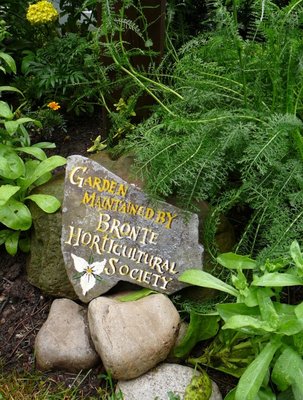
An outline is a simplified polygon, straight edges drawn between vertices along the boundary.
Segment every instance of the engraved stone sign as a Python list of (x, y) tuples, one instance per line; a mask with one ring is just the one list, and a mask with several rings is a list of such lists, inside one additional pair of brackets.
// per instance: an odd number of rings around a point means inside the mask
[(117, 282), (123, 280), (167, 294), (170, 294), (186, 286), (177, 279), (183, 271), (190, 268), (202, 268), (203, 247), (198, 243), (198, 218), (196, 214), (185, 212), (178, 208), (164, 202), (153, 202), (135, 185), (129, 184), (99, 164), (87, 158), (77, 155), (68, 157), (66, 171), (64, 197), (62, 212), (63, 223), (61, 243), (67, 273), (77, 295), (82, 301), (87, 302), (111, 289)]

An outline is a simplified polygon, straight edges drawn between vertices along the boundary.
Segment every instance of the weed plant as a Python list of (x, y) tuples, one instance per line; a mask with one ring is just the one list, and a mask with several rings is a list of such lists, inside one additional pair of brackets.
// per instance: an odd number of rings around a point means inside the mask
[[(160, 106), (156, 108), (152, 116), (134, 130), (123, 145), (135, 151), (138, 162), (138, 171), (143, 177), (150, 195), (157, 196), (178, 195), (189, 209), (195, 201), (205, 200), (211, 203), (212, 211), (205, 225), (204, 244), (212, 255), (216, 255), (214, 236), (220, 214), (239, 208), (244, 210), (247, 220), (234, 251), (255, 256), (262, 260), (277, 257), (285, 252), (292, 240), (303, 237), (302, 184), (303, 166), (302, 119), (302, 68), (303, 46), (301, 38), (301, 25), (303, 9), (300, 1), (291, 1), (288, 6), (281, 8), (271, 2), (251, 3), (251, 16), (246, 28), (246, 37), (241, 36), (238, 21), (238, 10), (243, 4), (234, 1), (231, 11), (219, 0), (211, 3), (212, 10), (206, 23), (214, 29), (194, 38), (182, 47), (173, 66), (167, 69), (163, 78), (171, 90), (160, 93), (160, 85), (157, 86)], [(155, 78), (156, 83), (161, 78), (158, 74)]]

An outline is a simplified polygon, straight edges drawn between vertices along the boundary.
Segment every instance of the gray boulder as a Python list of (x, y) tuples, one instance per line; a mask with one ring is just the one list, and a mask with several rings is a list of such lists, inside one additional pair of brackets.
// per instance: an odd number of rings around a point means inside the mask
[[(119, 381), (116, 389), (116, 393), (122, 392), (124, 400), (151, 400), (155, 399), (160, 400), (169, 400), (169, 392), (180, 396), (180, 399), (191, 398), (184, 395), (187, 387), (190, 383), (193, 376), (200, 375), (200, 373), (189, 367), (174, 364), (164, 363), (146, 373), (138, 378), (126, 381)], [(222, 400), (222, 397), (217, 385), (213, 382), (211, 382), (212, 392), (210, 400)], [(192, 400), (196, 399), (203, 400), (203, 388), (200, 388), (199, 396), (195, 397), (191, 397)], [(209, 398), (206, 396), (205, 400)]]
[(89, 327), (94, 345), (102, 360), (104, 366), (113, 378), (127, 380), (141, 375), (165, 359), (174, 345), (179, 329), (180, 317), (172, 302), (164, 294), (155, 294), (139, 300), (130, 302), (121, 302), (117, 300), (104, 297), (100, 297), (91, 301), (88, 308)]
[[(60, 210), (53, 214), (46, 214), (32, 202), (31, 209), (33, 220), (33, 227), (31, 237), (31, 250), (27, 265), (27, 276), (30, 283), (42, 290), (45, 294), (57, 297), (62, 297), (72, 299), (77, 299), (77, 296), (68, 278), (65, 267), (61, 247), (62, 215)], [(126, 156), (122, 157), (116, 161), (112, 160), (107, 153), (103, 152), (90, 157), (112, 171), (119, 176), (131, 183), (140, 184), (140, 182), (132, 178), (130, 174), (130, 169), (134, 159), (130, 156)], [(50, 194), (56, 196), (62, 203), (64, 194), (64, 174), (61, 174), (50, 181), (36, 189), (34, 193), (45, 194)]]
[(94, 367), (97, 363), (101, 361), (92, 344), (90, 337), (87, 320), (87, 310), (71, 300), (65, 299), (57, 299), (52, 304), (48, 318), (38, 333), (35, 342), (35, 351), (37, 367), (42, 370), (49, 370), (56, 369), (76, 372)]

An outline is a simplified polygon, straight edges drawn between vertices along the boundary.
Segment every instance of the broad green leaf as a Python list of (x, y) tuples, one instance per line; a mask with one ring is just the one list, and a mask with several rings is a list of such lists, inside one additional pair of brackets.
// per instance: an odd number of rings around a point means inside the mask
[(15, 74), (16, 72), (16, 64), (14, 60), (9, 54), (2, 52), (0, 52), (0, 58), (2, 58), (9, 67)]
[(264, 321), (268, 321), (268, 322), (272, 327), (276, 329), (278, 325), (279, 321), (279, 317), (274, 307), (274, 305), (271, 299), (263, 288), (259, 288), (257, 295), (261, 316)]
[(145, 288), (140, 290), (134, 291), (135, 292), (116, 298), (120, 301), (123, 302), (135, 301), (148, 296), (151, 294), (157, 293), (156, 291), (149, 289)]
[(291, 316), (280, 315), (280, 321), (279, 325), (277, 329), (277, 333), (282, 334), (286, 336), (292, 336), (299, 333), (303, 330), (303, 321), (302, 319), (298, 319), (295, 315)]
[(269, 322), (263, 321), (258, 319), (251, 316), (243, 315), (234, 315), (228, 319), (222, 329), (231, 329), (240, 331), (245, 333), (252, 334), (264, 334), (264, 332), (274, 332), (274, 329)]
[(256, 262), (252, 259), (247, 256), (240, 255), (233, 253), (229, 252), (231, 253), (224, 253), (217, 257), (217, 261), (218, 263), (226, 268), (231, 269), (255, 269), (257, 266)]
[(190, 322), (186, 333), (180, 344), (174, 349), (174, 356), (181, 358), (186, 356), (198, 342), (208, 339), (216, 335), (219, 329), (218, 321), (220, 320), (220, 317), (216, 315), (212, 316), (206, 315), (201, 315), (191, 312), (190, 315)]
[(0, 117), (4, 117), (6, 119), (12, 119), (14, 115), (9, 106), (6, 102), (2, 101), (0, 101)]
[(55, 143), (47, 142), (41, 142), (34, 144), (30, 147), (37, 147), (43, 149), (47, 149), (56, 148), (56, 144)]
[(280, 346), (280, 342), (278, 340), (274, 339), (265, 346), (256, 358), (248, 367), (240, 379), (236, 391), (235, 400), (256, 400), (258, 392), (267, 373), (272, 360), (274, 355)]
[(46, 159), (47, 159), (47, 157), (44, 151), (41, 149), (37, 147), (32, 147), (32, 146), (30, 147), (20, 147), (16, 148), (16, 151), (23, 152), (27, 154), (29, 154), (33, 156), (39, 160), (42, 161)]
[(290, 254), (292, 258), (295, 263), (297, 268), (301, 270), (303, 269), (303, 257), (300, 248), (299, 244), (297, 241), (293, 241), (290, 247)]
[(232, 389), (225, 397), (224, 400), (235, 400), (235, 398), (236, 388)]
[(217, 307), (218, 312), (221, 317), (225, 322), (230, 318), (233, 316), (238, 315), (243, 315), (256, 316), (261, 317), (259, 310), (259, 307), (249, 307), (245, 304), (241, 303), (224, 303), (222, 304), (218, 304)]
[(23, 185), (22, 183), (22, 188), (25, 189), (32, 185), (34, 182), (45, 174), (49, 172), (58, 167), (66, 164), (66, 160), (64, 157), (58, 156), (53, 156), (49, 158), (46, 158), (48, 159), (42, 161), (37, 167), (31, 176), (24, 180)]
[(0, 207), (0, 222), (9, 228), (16, 230), (23, 230), (21, 231), (27, 230), (31, 227), (32, 221), (31, 213), (27, 207), (22, 203), (16, 200), (11, 198), (5, 205)]
[(12, 231), (9, 229), (2, 229), (4, 230), (0, 230), (0, 245), (4, 244), (7, 238), (11, 233)]
[[(25, 162), (25, 176), (17, 180), (18, 185), (22, 188), (23, 188), (24, 182), (28, 180), (34, 173), (40, 163), (40, 161), (35, 159), (30, 159)], [(51, 172), (48, 172), (41, 177), (35, 181), (35, 186), (38, 186), (43, 184), (49, 181), (52, 177), (52, 176)], [(27, 192), (27, 189), (23, 191)]]
[(303, 285), (303, 279), (299, 278), (294, 275), (286, 273), (281, 273), (275, 272), (273, 273), (265, 273), (263, 276), (259, 277), (255, 276), (251, 285), (258, 286), (279, 287)]
[(15, 231), (17, 232), (12, 232), (8, 237), (5, 242), (5, 246), (6, 250), (9, 254), (13, 256), (16, 255), (16, 254), (18, 250), (18, 244), (20, 233), (20, 231)]
[(25, 170), (24, 164), (22, 160), (10, 147), (0, 144), (0, 176), (9, 179), (16, 179), (20, 177), (20, 176), (24, 174)]
[(236, 289), (210, 274), (204, 271), (194, 269), (190, 269), (183, 272), (179, 278), (179, 281), (193, 285), (199, 286), (207, 288), (210, 288), (222, 291), (237, 297), (239, 293)]
[(24, 97), (23, 93), (18, 89), (14, 87), (10, 86), (0, 86), (0, 92), (5, 91), (7, 91), (16, 92), (20, 94)]
[(294, 311), (297, 317), (298, 318), (303, 319), (303, 302), (300, 303), (300, 304), (295, 307)]
[(22, 124), (30, 122), (39, 127), (42, 128), (42, 126), (41, 122), (35, 119), (34, 119), (27, 117), (23, 117), (16, 120), (16, 122), (19, 122), (17, 123)]
[(19, 126), (18, 122), (14, 121), (5, 121), (4, 124), (5, 128), (7, 131), (9, 135), (13, 135), (17, 130)]
[(18, 192), (20, 188), (19, 186), (7, 185), (1, 185), (0, 188), (0, 206), (3, 206), (14, 194)]
[(20, 239), (19, 240), (19, 244), (18, 242), (20, 250), (24, 252), (24, 253), (28, 253), (30, 250), (30, 240), (28, 236), (27, 237)]
[(272, 379), (274, 383), (278, 386), (279, 390), (284, 391), (290, 386), (295, 384), (299, 387), (296, 390), (300, 397), (295, 396), (296, 400), (303, 400), (303, 361), (300, 355), (296, 351), (289, 347), (286, 347), (282, 352), (282, 353), (275, 363), (272, 373)]
[(60, 201), (58, 199), (51, 195), (41, 194), (33, 194), (28, 196), (24, 199), (29, 199), (35, 202), (44, 212), (49, 213), (53, 213), (59, 209), (61, 205)]

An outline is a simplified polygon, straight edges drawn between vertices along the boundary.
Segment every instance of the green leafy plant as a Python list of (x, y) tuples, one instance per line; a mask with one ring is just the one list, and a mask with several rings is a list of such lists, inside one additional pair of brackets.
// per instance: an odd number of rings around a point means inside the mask
[[(6, 228), (0, 231), (0, 244), (4, 243), (7, 252), (13, 255), (17, 253), (19, 239), (22, 239), (22, 233), (30, 229), (32, 222), (31, 212), (26, 204), (29, 200), (33, 201), (44, 211), (48, 213), (55, 212), (60, 206), (60, 202), (54, 197), (49, 195), (31, 194), (31, 191), (36, 187), (48, 181), (52, 176), (51, 171), (56, 168), (65, 164), (67, 160), (60, 156), (53, 156), (48, 158), (43, 149), (56, 147), (52, 144), (47, 142), (38, 143), (31, 145), (28, 133), (24, 125), (29, 123), (33, 123), (41, 127), (39, 122), (27, 117), (16, 118), (18, 111), (14, 113), (6, 102), (0, 101), (0, 123), (3, 127), (0, 128), (0, 221)], [(20, 243), (22, 250), (28, 248), (28, 241), (21, 240)]]
[[(56, 168), (65, 164), (67, 160), (60, 156), (53, 156), (48, 158), (43, 149), (55, 147), (53, 144), (46, 142), (37, 143), (31, 146), (31, 140), (25, 125), (31, 123), (41, 128), (41, 122), (21, 115), (21, 110), (17, 109), (14, 113), (7, 102), (0, 100), (0, 221), (1, 225), (0, 236), (0, 244), (4, 244), (8, 253), (12, 255), (16, 254), (18, 249), (18, 244), (25, 251), (29, 249), (29, 240), (23, 236), (24, 232), (30, 229), (32, 222), (32, 217), (29, 209), (26, 204), (29, 200), (33, 201), (44, 211), (48, 213), (55, 212), (60, 206), (60, 202), (54, 197), (49, 195), (31, 194), (31, 191), (36, 187), (48, 181), (52, 176), (51, 171)], [(7, 64), (7, 68), (14, 70), (16, 66), (12, 58), (3, 57)], [(1, 86), (0, 92), (7, 91), (20, 92), (18, 89), (7, 86)]]
[(236, 303), (224, 303), (217, 305), (217, 312), (224, 322), (219, 337), (200, 358), (189, 358), (189, 363), (208, 365), (240, 377), (237, 387), (226, 399), (243, 400), (241, 399), (254, 400), (263, 398), (270, 399), (275, 398), (270, 386), (270, 382), (275, 384), (281, 393), (291, 388), (293, 399), (298, 400), (302, 398), (303, 386), (300, 375), (303, 367), (302, 355), (303, 303), (296, 305), (285, 304), (280, 302), (282, 289), (293, 286), (303, 285), (303, 258), (298, 242), (294, 241), (290, 247), (290, 256), (278, 260), (268, 261), (260, 265), (251, 258), (231, 253), (222, 254), (216, 259), (222, 266), (230, 271), (231, 275), (230, 283), (226, 283), (206, 272), (198, 270), (187, 270), (179, 277), (180, 281), (204, 287), (216, 289), (227, 293), (235, 299)]
[[(238, 21), (238, 10), (244, 3), (235, 1), (227, 7), (220, 1), (213, 4), (207, 23), (213, 29), (196, 37), (186, 44), (175, 55), (175, 63), (162, 70), (162, 75), (152, 75), (155, 87), (153, 93), (158, 99), (159, 106), (150, 117), (133, 131), (121, 145), (128, 150), (132, 150), (136, 156), (138, 174), (141, 175), (150, 194), (157, 197), (177, 195), (185, 207), (192, 208), (195, 201), (208, 201), (213, 209), (204, 225), (204, 245), (215, 260), (217, 249), (214, 238), (220, 215), (224, 213), (236, 220), (242, 210), (235, 249), (237, 253), (248, 254), (261, 260), (278, 257), (286, 251), (289, 243), (294, 239), (303, 237), (302, 184), (303, 165), (302, 116), (303, 85), (301, 63), (303, 48), (301, 37), (301, 22), (303, 11), (301, 2), (292, 1), (285, 7), (281, 8), (270, 2), (252, 3), (253, 17), (246, 28), (246, 37), (242, 38)], [(161, 90), (160, 80), (168, 86), (170, 90)]]

